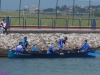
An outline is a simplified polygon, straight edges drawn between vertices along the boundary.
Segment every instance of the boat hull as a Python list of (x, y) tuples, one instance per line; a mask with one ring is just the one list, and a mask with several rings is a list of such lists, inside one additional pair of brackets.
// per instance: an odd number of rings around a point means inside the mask
[(77, 58), (86, 57), (95, 57), (97, 55), (93, 52), (81, 53), (71, 53), (59, 54), (60, 53), (52, 54), (35, 54), (22, 52), (17, 52), (13, 50), (10, 50), (8, 56), (8, 58), (72, 58), (79, 57)]

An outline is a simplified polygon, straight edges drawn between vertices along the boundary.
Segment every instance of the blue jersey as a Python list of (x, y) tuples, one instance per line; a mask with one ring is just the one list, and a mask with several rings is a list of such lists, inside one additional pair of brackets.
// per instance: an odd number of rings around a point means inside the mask
[(58, 44), (62, 45), (66, 43), (66, 42), (63, 38), (59, 40)]
[(54, 46), (50, 46), (48, 49), (47, 54), (54, 53), (56, 53), (56, 50)]
[(80, 50), (84, 50), (85, 52), (89, 50), (90, 48), (89, 44), (87, 43), (85, 43), (85, 44), (81, 46)]
[(19, 42), (22, 42), (22, 46), (25, 50), (27, 48), (28, 42), (27, 40), (23, 39)]
[(58, 45), (59, 50), (62, 50), (63, 48), (63, 44), (67, 43), (66, 42), (66, 40), (64, 40), (63, 38), (59, 40)]
[(20, 45), (19, 44), (16, 48), (16, 51), (23, 51), (23, 47)]

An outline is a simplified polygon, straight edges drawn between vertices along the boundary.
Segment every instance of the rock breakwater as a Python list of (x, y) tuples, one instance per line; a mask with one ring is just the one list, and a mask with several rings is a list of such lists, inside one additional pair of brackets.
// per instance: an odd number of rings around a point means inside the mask
[(18, 45), (19, 41), (24, 37), (27, 36), (28, 38), (29, 45), (28, 48), (29, 49), (34, 45), (38, 47), (41, 51), (43, 49), (47, 50), (48, 46), (52, 44), (53, 45), (57, 48), (57, 43), (60, 37), (61, 38), (67, 36), (68, 38), (68, 39), (67, 43), (66, 48), (73, 48), (77, 46), (78, 47), (80, 47), (85, 39), (87, 39), (91, 47), (96, 47), (100, 46), (100, 33), (82, 33), (84, 34), (78, 33), (72, 33), (68, 34), (60, 33), (35, 33), (37, 34), (33, 33), (25, 33), (27, 34), (19, 33), (11, 33), (6, 36), (0, 36), (0, 48), (1, 48), (7, 49), (12, 46), (16, 47), (14, 46)]

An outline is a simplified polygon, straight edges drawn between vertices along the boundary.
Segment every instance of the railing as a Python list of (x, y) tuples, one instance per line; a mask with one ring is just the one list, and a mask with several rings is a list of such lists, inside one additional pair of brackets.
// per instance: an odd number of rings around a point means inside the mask
[(100, 27), (100, 19), (96, 19), (96, 27)]
[[(93, 19), (81, 19), (81, 24), (82, 22), (82, 20), (86, 22), (86, 20), (88, 24), (84, 26), (91, 26), (92, 20)], [(85, 23), (84, 22), (84, 24), (85, 24)]]
[[(20, 17), (20, 20), (19, 17), (10, 17), (5, 19), (10, 19), (5, 22), (9, 22), (10, 26), (9, 24), (9, 28), (11, 28), (15, 27), (16, 28), (17, 27), (25, 29), (30, 27), (31, 28), (39, 28), (37, 29), (46, 28), (53, 28), (51, 29), (60, 28), (66, 28), (64, 29), (75, 28), (79, 29), (86, 28), (93, 29), (100, 28), (100, 24), (99, 26), (100, 22), (99, 24), (100, 20), (100, 19), (76, 19), (68, 18), (70, 19), (62, 18), (39, 18), (39, 19), (36, 17), (29, 17), (23, 18), (25, 17)], [(44, 20), (46, 23), (46, 20), (51, 20), (51, 25), (47, 26), (49, 25), (45, 25), (45, 26), (42, 24)], [(20, 23), (16, 23), (20, 25), (12, 25), (12, 20), (15, 19), (15, 21), (13, 23), (17, 21), (18, 22)], [(64, 25), (63, 26), (58, 24), (60, 23), (61, 22), (66, 22), (62, 24)], [(28, 23), (32, 22), (31, 25), (27, 24), (27, 21)], [(0, 19), (2, 18), (6, 18), (4, 17), (0, 17)], [(29, 20), (30, 22), (28, 22)], [(35, 25), (34, 23), (35, 21)], [(57, 23), (58, 21), (59, 23)], [(21, 22), (21, 26), (20, 24)], [(33, 21), (30, 21), (31, 20)], [(71, 21), (73, 22), (70, 22)]]
[[(81, 29), (81, 20), (79, 19), (73, 19), (69, 18), (68, 21), (68, 26), (70, 26), (69, 23), (70, 20), (72, 20), (72, 26), (75, 27), (79, 27), (77, 28)], [(78, 21), (78, 25), (76, 26), (73, 25), (74, 20), (75, 21)]]
[(40, 18), (40, 29), (42, 26), (42, 20), (46, 20), (44, 19), (48, 20), (52, 20), (52, 26), (48, 26), (48, 27), (53, 29), (54, 27), (53, 18)]
[[(65, 18), (55, 18), (54, 21), (54, 28), (58, 27), (57, 26), (57, 20), (65, 20), (66, 23), (65, 23), (64, 27), (67, 28), (68, 28), (68, 20)], [(60, 27), (60, 26), (59, 25), (59, 27)], [(62, 27), (61, 26), (61, 28), (62, 28)]]
[[(10, 25), (11, 26), (15, 26), (13, 25), (12, 25), (11, 21), (13, 20), (11, 19), (19, 19), (18, 22), (20, 23), (18, 23), (20, 27), (20, 24), (22, 27), (24, 30), (25, 26), (24, 22), (25, 23), (24, 21), (24, 17), (10, 17), (9, 21)], [(20, 19), (23, 19), (22, 20), (22, 25), (21, 25), (20, 21)], [(16, 20), (15, 21), (16, 23)]]
[[(37, 19), (38, 21), (38, 18), (36, 17), (28, 17), (24, 18), (25, 23), (24, 21), (25, 25), (25, 30), (27, 26), (27, 19)], [(37, 27), (39, 30), (40, 26), (39, 21)], [(32, 26), (34, 27), (33, 24)], [(34, 21), (33, 22), (34, 24)]]
[(6, 18), (4, 17), (0, 17), (0, 19)]

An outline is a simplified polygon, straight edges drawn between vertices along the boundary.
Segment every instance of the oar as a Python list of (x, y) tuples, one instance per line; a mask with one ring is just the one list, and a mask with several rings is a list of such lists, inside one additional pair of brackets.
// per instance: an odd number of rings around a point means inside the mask
[(99, 47), (100, 49), (100, 47), (99, 45), (96, 49), (95, 47), (95, 52), (93, 52), (97, 58), (98, 55), (100, 58), (100, 51), (96, 51)]

